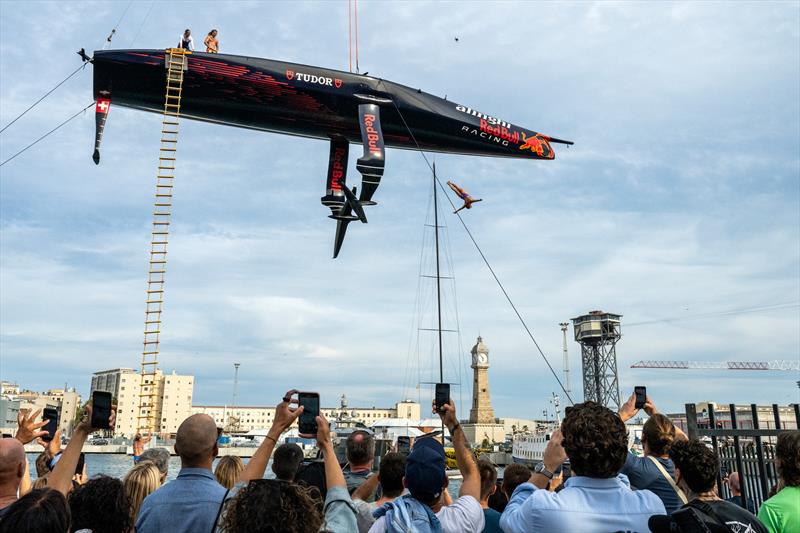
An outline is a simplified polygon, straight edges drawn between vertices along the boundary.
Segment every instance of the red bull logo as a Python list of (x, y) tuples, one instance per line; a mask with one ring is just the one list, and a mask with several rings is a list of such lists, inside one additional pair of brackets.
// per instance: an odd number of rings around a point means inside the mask
[(486, 120), (480, 118), (480, 125), (479, 127), (481, 131), (489, 134), (506, 141), (509, 141), (515, 144), (520, 144), (520, 133), (501, 125), (493, 125)]
[(338, 147), (334, 149), (332, 170), (331, 175), (331, 190), (334, 192), (338, 192), (342, 190), (341, 180), (344, 175), (344, 168), (345, 170), (344, 162), (346, 151), (344, 148)]
[(522, 136), (525, 142), (518, 148), (521, 150), (529, 150), (532, 152), (537, 154), (542, 157), (548, 157), (552, 156), (552, 150), (547, 140), (537, 135), (527, 136), (523, 131)]
[(364, 114), (363, 120), (367, 138), (369, 151), (374, 154), (380, 156), (382, 151), (378, 145), (378, 141), (380, 138), (377, 131), (374, 126), (376, 116), (371, 114)]

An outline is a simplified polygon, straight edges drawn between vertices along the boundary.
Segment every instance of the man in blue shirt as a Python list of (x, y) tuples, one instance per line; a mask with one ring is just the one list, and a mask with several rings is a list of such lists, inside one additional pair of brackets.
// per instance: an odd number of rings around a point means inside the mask
[[(520, 533), (534, 531), (561, 532), (607, 533), (613, 531), (624, 531), (630, 533), (649, 533), (648, 520), (652, 515), (665, 513), (664, 505), (656, 495), (646, 490), (632, 491), (625, 476), (619, 474), (627, 455), (627, 430), (621, 419), (609, 409), (590, 401), (576, 405), (568, 411), (561, 429), (554, 432), (545, 450), (543, 462), (539, 465), (528, 483), (524, 483), (515, 489), (500, 520), (501, 527), (505, 533)], [(557, 493), (544, 490), (556, 470), (569, 457), (573, 475), (566, 481), (564, 489)]]
[(175, 451), (180, 456), (182, 468), (177, 478), (146, 497), (141, 507), (136, 523), (136, 532), (141, 533), (186, 533), (211, 531), (226, 490), (216, 480), (212, 471), (212, 462), (218, 453), (217, 438), (217, 429), (214, 421), (210, 416), (203, 414), (196, 414), (187, 418), (179, 427), (176, 436)]

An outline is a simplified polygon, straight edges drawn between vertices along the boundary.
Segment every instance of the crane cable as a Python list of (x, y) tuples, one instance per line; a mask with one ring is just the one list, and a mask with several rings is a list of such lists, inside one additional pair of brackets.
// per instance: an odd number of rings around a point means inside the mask
[[(62, 85), (76, 74), (84, 69), (89, 61), (84, 61), (81, 65), (21, 113), (1, 129), (0, 133), (3, 132), (40, 103)], [(42, 136), (12, 156), (1, 163), (0, 166), (4, 165), (54, 132), (76, 117), (91, 106), (91, 104), (83, 109)], [(104, 45), (103, 50), (109, 44), (132, 4), (134, 0), (130, 0), (127, 6), (106, 40), (106, 44)]]
[(92, 102), (48, 132), (43, 135), (9, 158), (0, 163), (0, 167), (1, 167), (32, 147), (71, 121), (79, 115), (84, 112), (95, 104), (93, 100)]
[(360, 73), (359, 64), (359, 59), (358, 36), (358, 17), (357, 4), (357, 0), (353, 0), (354, 4), (354, 14), (355, 36), (355, 55), (356, 69), (356, 73)]
[[(456, 214), (464, 229), (475, 247), (479, 253), (483, 261), (522, 325), (555, 379), (566, 396), (570, 403), (574, 405), (574, 402), (556, 373), (525, 321), (489, 262), (486, 256), (466, 224), (460, 213)], [(394, 107), (415, 144), (419, 152), (432, 172), (433, 172), (433, 167), (424, 152), (421, 148), (398, 106), (394, 100), (392, 100)], [(456, 207), (438, 177), (436, 179), (437, 183), (444, 193), (448, 201), (455, 211)]]
[(105, 50), (110, 44), (118, 28), (131, 6), (134, 0), (130, 0), (127, 6), (123, 12), (121, 16), (114, 27), (113, 27), (104, 44), (102, 50)]
[(56, 85), (31, 105), (15, 118), (0, 130), (0, 133), (5, 132), (4, 131), (37, 105), (58, 88), (80, 71), (86, 67), (87, 63), (85, 62), (76, 69), (64, 79)]
[(350, 0), (348, 0), (348, 40), (349, 62), (349, 72), (352, 73), (352, 5)]

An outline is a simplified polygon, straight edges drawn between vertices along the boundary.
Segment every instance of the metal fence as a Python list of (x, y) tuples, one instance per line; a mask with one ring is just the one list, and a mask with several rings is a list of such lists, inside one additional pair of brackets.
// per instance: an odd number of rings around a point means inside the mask
[[(772, 404), (772, 419), (768, 425), (774, 427), (763, 429), (759, 427), (759, 410), (756, 404), (750, 404), (750, 416), (743, 419), (737, 416), (737, 407), (730, 403), (729, 419), (724, 423), (719, 420), (712, 404), (708, 404), (708, 409), (699, 419), (695, 404), (686, 404), (687, 432), (690, 439), (710, 439), (710, 444), (720, 459), (721, 467), (718, 473), (717, 483), (720, 496), (726, 498), (731, 496), (730, 489), (723, 481), (726, 473), (738, 472), (740, 478), (742, 506), (747, 509), (747, 500), (751, 499), (755, 505), (756, 511), (769, 496), (769, 491), (779, 482), (774, 460), (774, 449), (777, 436), (789, 425), (787, 420), (781, 420), (780, 409), (777, 404)], [(800, 405), (793, 404), (794, 428), (800, 427)]]

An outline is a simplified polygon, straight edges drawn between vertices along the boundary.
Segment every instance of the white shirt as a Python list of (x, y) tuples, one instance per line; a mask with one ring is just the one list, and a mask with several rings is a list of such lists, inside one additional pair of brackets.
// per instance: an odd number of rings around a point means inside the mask
[[(436, 515), (440, 522), (442, 529), (442, 533), (481, 533), (485, 525), (485, 519), (484, 514), (479, 502), (472, 496), (465, 495), (458, 498), (451, 505), (442, 507)], [(375, 523), (369, 531), (369, 533), (385, 533), (386, 529), (384, 524), (385, 516), (381, 516)]]
[(184, 39), (188, 41), (188, 44), (187, 49), (191, 51), (195, 51), (194, 50), (193, 36), (190, 35), (187, 40), (184, 38), (184, 34), (182, 33), (179, 40), (179, 47), (181, 47), (183, 43)]

